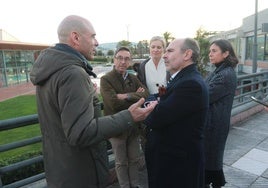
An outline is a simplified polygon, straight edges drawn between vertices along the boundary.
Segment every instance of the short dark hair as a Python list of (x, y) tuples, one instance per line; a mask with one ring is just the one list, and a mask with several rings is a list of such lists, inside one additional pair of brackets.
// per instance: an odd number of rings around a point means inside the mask
[(231, 67), (236, 67), (236, 66), (239, 62), (239, 61), (230, 42), (228, 40), (224, 39), (218, 39), (214, 41), (210, 44), (210, 45), (214, 44), (220, 48), (223, 53), (227, 51), (229, 51), (229, 55), (226, 58), (226, 59), (228, 63)]
[(128, 51), (131, 55), (131, 52), (129, 48), (124, 46), (122, 46), (117, 49), (116, 50), (114, 54), (115, 57), (119, 51)]
[(187, 50), (188, 49), (192, 50), (192, 60), (194, 63), (198, 63), (200, 54), (200, 48), (198, 43), (195, 39), (189, 38), (185, 38), (185, 39), (182, 45), (181, 49), (183, 52)]

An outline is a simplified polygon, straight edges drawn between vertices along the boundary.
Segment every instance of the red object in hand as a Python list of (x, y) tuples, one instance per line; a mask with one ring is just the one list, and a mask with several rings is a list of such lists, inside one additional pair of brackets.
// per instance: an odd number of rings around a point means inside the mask
[(158, 88), (158, 91), (159, 97), (164, 96), (162, 95), (166, 94), (166, 87), (163, 85), (160, 86), (159, 84), (156, 84)]

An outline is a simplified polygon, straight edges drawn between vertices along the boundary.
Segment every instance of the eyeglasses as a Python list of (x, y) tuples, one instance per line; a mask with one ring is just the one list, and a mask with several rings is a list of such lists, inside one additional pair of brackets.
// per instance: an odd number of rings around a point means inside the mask
[(124, 60), (126, 62), (130, 62), (131, 60), (131, 58), (129, 57), (117, 56), (118, 57), (114, 57), (119, 61), (123, 61)]

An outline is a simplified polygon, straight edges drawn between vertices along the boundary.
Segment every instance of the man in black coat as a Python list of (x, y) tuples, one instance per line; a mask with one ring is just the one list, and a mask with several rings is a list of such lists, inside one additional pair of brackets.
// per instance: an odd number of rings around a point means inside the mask
[(189, 38), (183, 39), (176, 39), (169, 44), (164, 55), (165, 63), (167, 69), (171, 74), (172, 81), (167, 85), (166, 92), (162, 91), (159, 103), (145, 121), (148, 129), (147, 140), (145, 151), (149, 182), (149, 188), (200, 188), (204, 186), (204, 128), (206, 120), (208, 108), (208, 89), (201, 75), (198, 71), (196, 67), (200, 51), (198, 43), (194, 40)]

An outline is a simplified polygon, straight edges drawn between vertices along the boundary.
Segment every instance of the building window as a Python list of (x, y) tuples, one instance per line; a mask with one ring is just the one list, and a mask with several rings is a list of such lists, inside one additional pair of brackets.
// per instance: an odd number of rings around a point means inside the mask
[(6, 78), (7, 86), (17, 84), (24, 82), (29, 82), (29, 73), (31, 69), (34, 62), (35, 51), (23, 50), (9, 50), (11, 51), (5, 50), (7, 51), (3, 51), (3, 57), (5, 61), (3, 61), (5, 64), (5, 71), (4, 73)]
[(246, 59), (248, 59), (252, 60), (253, 58), (253, 39), (254, 41), (253, 36), (249, 36), (251, 37), (247, 37), (246, 40)]
[(266, 33), (264, 36), (264, 50), (263, 48), (264, 54), (264, 60), (268, 60), (268, 38)]
[[(263, 61), (264, 60), (268, 60), (268, 56), (267, 52), (268, 48), (268, 40), (266, 34), (265, 35), (261, 35), (257, 36), (257, 60)], [(249, 36), (251, 37), (247, 37), (246, 42), (246, 59), (251, 60), (253, 59), (253, 50), (254, 40), (254, 36)]]
[(6, 85), (5, 72), (4, 63), (3, 52), (4, 51), (0, 50), (0, 88)]
[(257, 38), (257, 60), (264, 60), (265, 56), (264, 58), (264, 35), (259, 35)]

